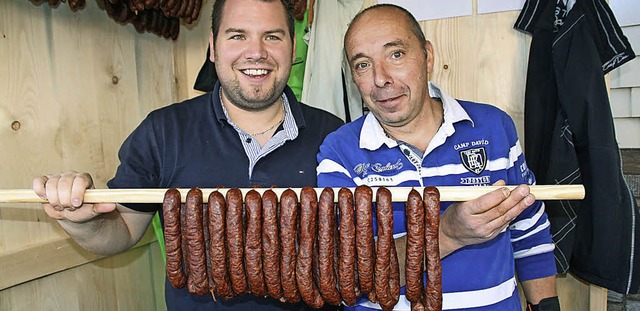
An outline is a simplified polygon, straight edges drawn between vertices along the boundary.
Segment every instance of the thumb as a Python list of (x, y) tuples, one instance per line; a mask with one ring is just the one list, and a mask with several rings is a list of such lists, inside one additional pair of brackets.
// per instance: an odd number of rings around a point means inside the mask
[(496, 181), (492, 186), (505, 186), (506, 184), (506, 182), (505, 181), (501, 179), (501, 180)]
[(98, 204), (94, 204), (93, 209), (94, 212), (98, 214), (110, 213), (116, 209), (116, 204), (114, 203), (100, 203)]

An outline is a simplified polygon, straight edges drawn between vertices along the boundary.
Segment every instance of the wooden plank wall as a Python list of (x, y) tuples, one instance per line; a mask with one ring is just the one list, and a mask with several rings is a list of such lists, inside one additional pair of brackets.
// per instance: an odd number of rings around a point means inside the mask
[[(0, 153), (0, 188), (30, 188), (32, 178), (43, 173), (72, 169), (91, 172), (98, 188), (103, 188), (118, 164), (117, 151), (122, 141), (150, 110), (199, 94), (191, 88), (205, 56), (210, 25), (211, 1), (204, 1), (201, 17), (194, 25), (182, 28), (179, 40), (173, 42), (148, 34), (138, 34), (131, 25), (122, 26), (109, 19), (93, 0), (89, 0), (86, 9), (72, 13), (64, 3), (54, 10), (46, 4), (35, 5), (30, 0), (8, 0), (0, 2), (0, 137), (4, 151)], [(164, 310), (163, 291), (163, 265), (156, 242), (150, 232), (137, 247), (123, 254), (106, 258), (87, 253), (71, 242), (60, 228), (49, 220), (36, 204), (0, 204), (0, 310)], [(422, 22), (423, 29), (436, 48), (436, 70), (431, 79), (456, 97), (494, 104), (507, 111), (514, 119), (522, 136), (524, 86), (529, 38), (511, 28), (518, 12), (499, 13)], [(602, 303), (602, 291), (589, 294), (594, 289), (569, 277), (560, 280), (563, 310), (587, 310), (590, 298), (599, 297), (593, 305)], [(377, 0), (364, 0), (365, 7), (374, 4)]]
[[(65, 2), (53, 9), (47, 4), (36, 4), (27, 0), (0, 1), (0, 137), (4, 151), (0, 153), (0, 188), (30, 188), (32, 178), (41, 174), (71, 169), (92, 172), (97, 188), (104, 188), (107, 180), (112, 176), (118, 163), (117, 152), (122, 141), (151, 109), (174, 102), (177, 93), (174, 72), (174, 43), (150, 34), (140, 35), (130, 26), (122, 26), (110, 19), (94, 0), (88, 0), (86, 9), (73, 13)], [(71, 242), (57, 224), (51, 222), (37, 204), (0, 204), (0, 310), (164, 310), (164, 289), (163, 264), (157, 243), (151, 233), (134, 249), (121, 255), (105, 258), (87, 253)]]

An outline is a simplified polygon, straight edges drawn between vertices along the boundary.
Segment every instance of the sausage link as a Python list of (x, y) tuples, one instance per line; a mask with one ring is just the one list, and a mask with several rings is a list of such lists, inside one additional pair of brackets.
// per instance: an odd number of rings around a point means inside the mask
[(260, 195), (257, 191), (253, 190), (248, 191), (245, 197), (245, 213), (246, 225), (245, 250), (245, 264), (249, 286), (249, 292), (257, 296), (266, 296), (266, 287), (264, 281), (262, 258), (262, 200)]
[(188, 192), (186, 200), (186, 232), (187, 246), (189, 257), (187, 262), (188, 266), (188, 272), (187, 283), (188, 291), (193, 294), (204, 295), (209, 289), (206, 265), (206, 254), (203, 229), (203, 218), (202, 207), (203, 201), (201, 189), (193, 188)]
[(172, 12), (173, 9), (179, 1), (177, 0), (166, 0), (166, 1), (163, 6), (160, 7), (166, 17), (171, 18), (169, 17), (173, 17)]
[[(391, 238), (391, 244), (390, 267), (389, 282), (391, 303), (392, 309), (398, 303), (400, 296), (400, 274), (398, 257), (395, 239)], [(390, 226), (393, 228), (393, 225)]]
[(214, 191), (209, 195), (208, 204), (208, 212), (209, 250), (209, 255), (211, 263), (211, 275), (215, 286), (215, 291), (224, 299), (229, 299), (235, 296), (230, 285), (229, 276), (227, 270), (227, 260), (225, 236), (226, 229), (225, 226), (226, 213), (225, 200), (222, 194), (218, 191)]
[(345, 304), (349, 306), (354, 306), (359, 295), (356, 286), (357, 281), (355, 272), (356, 268), (355, 263), (356, 248), (355, 235), (355, 216), (353, 196), (352, 192), (347, 188), (342, 187), (338, 193), (338, 199), (340, 220), (339, 229), (339, 236), (340, 240), (339, 245), (339, 290)]
[(377, 299), (383, 310), (392, 310), (394, 305), (392, 301), (390, 290), (391, 251), (391, 247), (393, 243), (393, 213), (391, 199), (391, 195), (388, 189), (384, 187), (379, 187), (376, 194), (376, 203), (377, 233), (375, 268), (375, 291)]
[(356, 235), (357, 257), (357, 266), (359, 287), (362, 294), (366, 294), (372, 292), (373, 288), (373, 277), (375, 257), (375, 247), (373, 234), (372, 201), (372, 191), (370, 187), (362, 185), (355, 188), (356, 220)]
[(196, 1), (194, 0), (189, 0), (188, 6), (187, 7), (182, 17), (184, 18), (187, 23), (187, 24), (191, 24), (191, 17), (195, 8), (196, 4)]
[[(216, 286), (213, 278), (211, 256), (209, 255), (209, 251), (211, 247), (211, 242), (209, 228), (209, 218), (208, 205), (203, 202), (202, 207), (202, 223), (204, 242), (204, 250), (205, 258), (208, 283), (208, 289), (211, 295), (213, 300), (216, 301), (216, 297), (215, 294), (216, 290)], [(204, 201), (204, 197), (202, 197), (201, 201)]]
[(179, 18), (182, 18), (186, 16), (186, 12), (192, 0), (182, 0), (182, 2), (180, 8), (176, 11), (176, 15), (175, 16)]
[(405, 265), (405, 271), (406, 285), (405, 292), (406, 298), (410, 301), (412, 306), (415, 304), (420, 303), (424, 294), (423, 280), (424, 264), (424, 244), (425, 240), (424, 225), (425, 220), (423, 202), (418, 191), (412, 189), (409, 193), (405, 207), (405, 211), (407, 234)]
[(180, 212), (181, 234), (181, 248), (183, 256), (184, 268), (186, 275), (190, 274), (189, 273), (189, 265), (187, 264), (189, 261), (189, 255), (187, 244), (187, 225), (186, 210), (186, 206), (183, 202), (181, 205)]
[(296, 303), (300, 301), (300, 295), (296, 283), (296, 234), (298, 231), (298, 199), (296, 194), (292, 189), (287, 189), (282, 193), (280, 201), (280, 213), (279, 217), (280, 227), (281, 257), (281, 280), (284, 298), (287, 302)]
[(300, 193), (300, 216), (299, 245), (296, 263), (296, 280), (301, 296), (305, 303), (314, 308), (319, 308), (323, 306), (324, 302), (313, 280), (313, 273), (312, 260), (317, 230), (317, 195), (314, 189), (310, 187), (303, 187)]
[(280, 278), (280, 248), (278, 222), (277, 195), (271, 190), (266, 190), (262, 196), (262, 207), (263, 223), (262, 228), (263, 268), (267, 292), (270, 296), (276, 299), (282, 298), (283, 293)]
[(336, 244), (335, 239), (337, 227), (336, 222), (336, 214), (334, 200), (334, 193), (332, 187), (325, 187), (321, 194), (318, 205), (318, 244), (319, 280), (321, 296), (327, 304), (340, 305), (341, 298), (336, 286), (336, 254), (335, 250)]
[(422, 300), (419, 301), (415, 303), (411, 303), (411, 311), (425, 311), (425, 308), (423, 304)]
[(243, 263), (244, 257), (244, 248), (243, 233), (244, 231), (242, 193), (238, 188), (228, 189), (226, 196), (226, 205), (227, 209), (226, 220), (226, 235), (228, 251), (229, 271), (231, 278), (232, 289), (236, 295), (245, 294), (248, 290), (245, 268)]
[(198, 17), (199, 17), (202, 5), (202, 0), (196, 0), (195, 8), (192, 13), (191, 18), (191, 20), (192, 22), (198, 19)]
[(180, 221), (181, 193), (177, 190), (173, 188), (167, 190), (164, 197), (163, 206), (164, 234), (166, 257), (166, 270), (167, 276), (171, 284), (176, 288), (181, 288), (185, 286), (187, 279), (183, 269), (182, 257), (182, 243)]
[(425, 187), (423, 194), (423, 198), (425, 211), (425, 252), (427, 271), (427, 281), (425, 293), (425, 310), (431, 311), (434, 310), (442, 310), (442, 270), (439, 249), (439, 239), (438, 235), (439, 229), (440, 205), (440, 197), (438, 189), (434, 187)]

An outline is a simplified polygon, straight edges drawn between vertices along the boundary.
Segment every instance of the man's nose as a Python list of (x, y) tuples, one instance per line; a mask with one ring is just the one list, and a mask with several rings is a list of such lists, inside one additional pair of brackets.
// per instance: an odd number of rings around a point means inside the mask
[(374, 65), (374, 79), (375, 85), (379, 87), (383, 87), (389, 84), (393, 83), (393, 80), (389, 73), (387, 66), (383, 63), (378, 63)]
[(250, 40), (252, 41), (248, 42), (248, 46), (246, 50), (245, 51), (245, 58), (248, 59), (256, 61), (258, 60), (267, 58), (268, 54), (263, 41), (261, 40)]

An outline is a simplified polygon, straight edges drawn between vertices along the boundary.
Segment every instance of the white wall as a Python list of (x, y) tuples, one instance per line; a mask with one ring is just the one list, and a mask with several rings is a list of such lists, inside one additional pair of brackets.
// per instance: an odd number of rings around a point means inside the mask
[[(611, 91), (610, 95), (611, 107), (613, 115), (617, 138), (620, 148), (640, 148), (640, 57), (634, 59), (609, 73)], [(616, 17), (636, 54), (640, 55), (640, 1), (636, 0), (611, 0), (610, 3)]]

